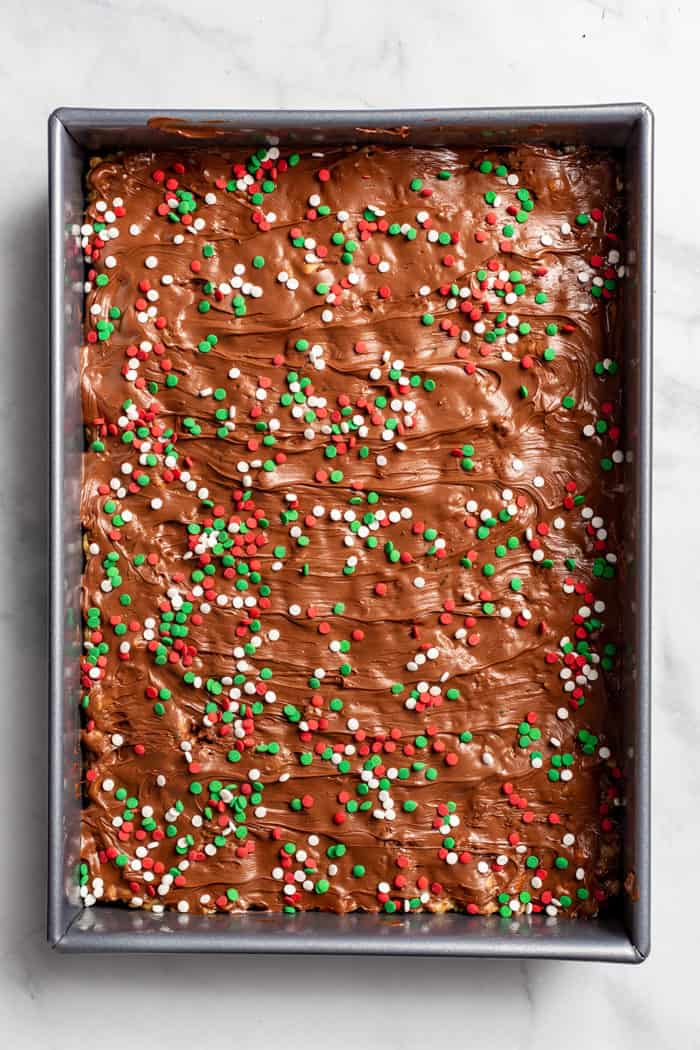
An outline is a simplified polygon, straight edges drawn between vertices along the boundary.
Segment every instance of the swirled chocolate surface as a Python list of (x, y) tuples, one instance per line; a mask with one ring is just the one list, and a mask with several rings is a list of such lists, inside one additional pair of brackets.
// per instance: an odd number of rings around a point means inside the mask
[(621, 418), (619, 295), (625, 272), (620, 171), (615, 156), (582, 148), (431, 149), (371, 147), (300, 153), (271, 146), (252, 155), (205, 149), (93, 159), (82, 242), (88, 264), (82, 386), (86, 442), (82, 504), (85, 548), (83, 688), (84, 787), (82, 889), (83, 899), (204, 913), (245, 909), (409, 912), (413, 910), (589, 915), (619, 889), (621, 773), (617, 760), (624, 429)]

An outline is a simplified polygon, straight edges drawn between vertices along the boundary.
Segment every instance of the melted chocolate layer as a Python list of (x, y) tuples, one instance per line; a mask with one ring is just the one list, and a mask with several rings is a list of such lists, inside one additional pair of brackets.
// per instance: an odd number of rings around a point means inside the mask
[(618, 780), (615, 750), (623, 461), (618, 374), (621, 188), (615, 157), (585, 149), (450, 150), (376, 147), (294, 155), (275, 149), (247, 155), (200, 149), (166, 155), (126, 154), (91, 165), (83, 242), (89, 266), (82, 382), (86, 445), (82, 507), (86, 556), (85, 573), (83, 894), (88, 905), (98, 899), (193, 912), (297, 909), (592, 914), (619, 886)]

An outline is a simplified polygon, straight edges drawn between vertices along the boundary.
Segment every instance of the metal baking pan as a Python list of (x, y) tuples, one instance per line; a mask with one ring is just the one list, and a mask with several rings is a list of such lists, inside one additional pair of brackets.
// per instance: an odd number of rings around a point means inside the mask
[[(648, 955), (650, 939), (650, 508), (652, 360), (652, 114), (644, 104), (570, 108), (358, 111), (173, 111), (58, 109), (49, 118), (50, 258), (51, 489), (50, 792), (48, 939), (53, 947), (66, 952), (234, 952), (427, 955), (539, 958), (640, 962)], [(625, 154), (630, 240), (634, 261), (624, 306), (627, 417), (634, 462), (626, 515), (629, 531), (629, 579), (624, 733), (629, 781), (623, 869), (636, 891), (622, 895), (611, 914), (595, 920), (556, 920), (537, 915), (515, 921), (498, 917), (467, 917), (459, 914), (403, 916), (253, 913), (204, 917), (167, 913), (161, 917), (108, 905), (83, 910), (75, 876), (79, 859), (81, 762), (78, 741), (78, 655), (80, 643), (79, 591), (82, 563), (79, 509), (82, 439), (78, 354), (82, 338), (83, 266), (78, 234), (84, 206), (84, 176), (88, 154), (128, 147), (168, 148), (210, 144), (251, 146), (271, 141), (319, 146), (331, 142), (401, 142), (420, 145), (513, 144), (517, 142), (582, 143), (620, 148)]]

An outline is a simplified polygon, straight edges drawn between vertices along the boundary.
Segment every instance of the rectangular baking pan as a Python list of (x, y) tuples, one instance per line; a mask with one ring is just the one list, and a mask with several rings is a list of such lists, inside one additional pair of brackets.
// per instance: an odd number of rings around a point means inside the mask
[[(640, 962), (648, 955), (650, 943), (650, 510), (652, 359), (652, 113), (643, 103), (572, 108), (357, 111), (173, 111), (58, 109), (49, 117), (51, 462), (50, 541), (50, 733), (48, 939), (53, 948), (69, 952), (238, 952), (479, 956)], [(549, 919), (540, 915), (515, 920), (454, 914), (397, 916), (253, 913), (205, 917), (167, 913), (161, 917), (108, 905), (82, 909), (75, 872), (79, 861), (81, 761), (78, 740), (78, 656), (80, 645), (81, 528), (79, 514), (82, 438), (78, 351), (82, 341), (83, 267), (79, 238), (84, 202), (84, 177), (88, 154), (126, 148), (186, 148), (197, 144), (246, 147), (276, 142), (308, 146), (345, 142), (387, 142), (423, 145), (511, 145), (518, 142), (608, 146), (624, 150), (632, 269), (624, 300), (625, 354), (628, 444), (634, 455), (626, 515), (629, 530), (624, 741), (628, 774), (624, 869), (632, 888), (604, 918), (583, 921)]]

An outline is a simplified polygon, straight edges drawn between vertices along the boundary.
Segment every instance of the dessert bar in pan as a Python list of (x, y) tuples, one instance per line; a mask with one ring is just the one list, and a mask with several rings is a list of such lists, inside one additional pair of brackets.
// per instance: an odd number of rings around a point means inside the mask
[(441, 930), (469, 953), (488, 925), (498, 939), (584, 937), (615, 927), (640, 881), (626, 806), (636, 770), (627, 745), (643, 707), (628, 715), (635, 668), (628, 595), (643, 584), (621, 522), (639, 497), (638, 403), (639, 345), (625, 319), (639, 311), (639, 232), (624, 142), (573, 133), (535, 143), (512, 130), (499, 144), (467, 145), (446, 125), (424, 143), (418, 126), (397, 144), (388, 133), (329, 134), (306, 147), (290, 127), (251, 142), (128, 142), (120, 153), (93, 147), (73, 265), (87, 262), (80, 364), (84, 434), (81, 508), (84, 630), (79, 693), (83, 746), (82, 843), (75, 861), (79, 901), (98, 906), (76, 920), (79, 929), (143, 915), (157, 941), (169, 910), (214, 938), (252, 934), (258, 908), (280, 913), (277, 928), (302, 920), (332, 936), (333, 922), (364, 937), (386, 928), (367, 911), (403, 919), (395, 950), (411, 950), (412, 928)]

